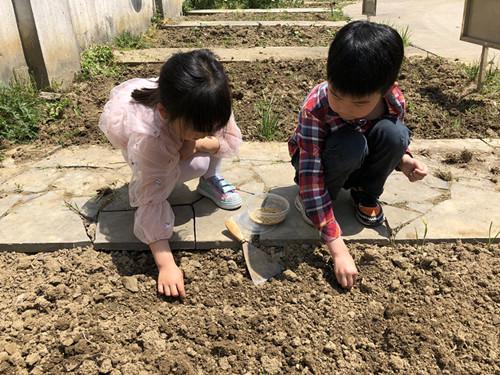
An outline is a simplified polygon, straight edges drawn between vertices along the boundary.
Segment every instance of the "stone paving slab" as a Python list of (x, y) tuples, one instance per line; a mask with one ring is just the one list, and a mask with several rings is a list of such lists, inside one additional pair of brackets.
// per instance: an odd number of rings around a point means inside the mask
[(24, 198), (24, 203), (17, 210), (0, 218), (0, 250), (28, 252), (46, 251), (63, 248), (71, 248), (77, 246), (91, 246), (91, 241), (87, 235), (86, 230), (79, 216), (70, 210), (60, 195), (54, 192), (49, 192), (45, 194), (29, 195)]
[[(93, 245), (96, 249), (113, 250), (140, 250), (148, 248), (136, 239), (133, 233), (133, 221), (134, 209), (128, 204), (128, 182), (130, 172), (119, 151), (108, 146), (86, 146), (57, 150), (44, 158), (13, 166), (9, 160), (1, 161), (5, 168), (0, 168), (0, 179), (3, 183), (0, 197), (0, 250), (32, 251), (46, 251), (69, 247)], [(395, 241), (410, 241), (421, 240), (427, 223), (427, 241), (446, 241), (455, 239), (488, 241), (488, 232), (491, 222), (493, 234), (500, 229), (500, 212), (494, 209), (500, 202), (500, 187), (490, 171), (500, 160), (500, 140), (416, 140), (411, 143), (412, 152), (427, 163), (431, 174), (422, 181), (412, 184), (399, 172), (390, 175), (381, 199), (387, 219), (385, 224), (376, 228), (365, 228), (357, 222), (346, 191), (341, 191), (334, 208), (336, 217), (342, 227), (346, 241), (388, 243), (395, 233)], [(298, 190), (293, 181), (294, 169), (290, 166), (286, 143), (272, 142), (266, 143), (246, 142), (241, 145), (239, 156), (223, 161), (222, 172), (239, 190), (244, 198), (256, 193), (271, 192), (286, 197), (291, 207), (285, 221), (259, 237), (261, 244), (274, 246), (297, 242), (320, 244), (317, 231), (305, 223), (293, 203)], [(245, 212), (245, 207), (232, 211), (221, 210), (211, 201), (196, 192), (197, 180), (177, 185), (169, 199), (176, 214), (175, 234), (171, 241), (172, 249), (203, 249), (239, 246), (225, 228), (225, 219)], [(458, 153), (465, 150), (472, 152), (477, 163), (469, 165), (444, 163), (447, 153)], [(8, 188), (18, 178), (27, 186), (35, 186), (40, 182), (38, 189), (12, 190)], [(442, 171), (452, 176), (449, 181), (438, 177)], [(76, 183), (53, 183), (72, 180)], [(89, 187), (82, 188), (87, 180)]]
[[(98, 250), (141, 250), (150, 249), (147, 245), (139, 241), (133, 233), (134, 215), (135, 211), (131, 210), (123, 211), (111, 211), (101, 212), (98, 221), (96, 237), (94, 243), (94, 248)], [(194, 213), (191, 206), (172, 206), (175, 216), (174, 234), (170, 240), (170, 246), (174, 249), (195, 249)]]

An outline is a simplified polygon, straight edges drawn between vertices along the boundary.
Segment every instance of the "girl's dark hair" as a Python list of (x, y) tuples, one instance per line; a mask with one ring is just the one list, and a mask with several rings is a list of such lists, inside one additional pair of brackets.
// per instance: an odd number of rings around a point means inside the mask
[(213, 53), (205, 48), (185, 53), (177, 53), (170, 57), (162, 66), (158, 80), (158, 88), (149, 89), (147, 88), (134, 90), (131, 97), (139, 103), (149, 106), (154, 106), (160, 103), (165, 107), (170, 121), (180, 119), (194, 130), (199, 132), (211, 134), (225, 127), (231, 115), (231, 93), (227, 77), (222, 66), (216, 59)]
[(397, 79), (404, 55), (404, 47), (402, 39), (396, 30), (386, 25), (363, 21), (355, 21), (344, 26), (336, 35), (329, 49), (327, 65), (327, 79), (332, 88), (344, 94), (360, 97), (379, 92), (384, 96)]

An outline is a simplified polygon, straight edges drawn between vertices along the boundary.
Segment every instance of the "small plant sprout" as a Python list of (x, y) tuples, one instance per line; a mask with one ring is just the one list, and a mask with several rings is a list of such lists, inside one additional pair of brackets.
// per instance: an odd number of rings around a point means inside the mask
[(500, 234), (500, 229), (492, 238), (492, 228), (493, 222), (490, 222), (488, 237), (488, 246), (487, 248), (489, 252), (491, 246)]
[(263, 92), (263, 100), (259, 103), (258, 110), (261, 117), (260, 129), (259, 130), (259, 135), (267, 139), (271, 140), (275, 138), (275, 133), (281, 123), (279, 119), (281, 112), (273, 113), (273, 106), (275, 95), (273, 94), (269, 101)]
[(428, 226), (424, 219), (422, 217), (421, 219), (424, 225), (424, 233), (422, 239), (422, 243), (419, 247), (418, 241), (419, 243), (419, 238), (417, 230), (415, 226), (416, 244), (416, 249), (419, 250), (419, 248), (423, 248), (425, 245), (426, 238), (428, 230)]

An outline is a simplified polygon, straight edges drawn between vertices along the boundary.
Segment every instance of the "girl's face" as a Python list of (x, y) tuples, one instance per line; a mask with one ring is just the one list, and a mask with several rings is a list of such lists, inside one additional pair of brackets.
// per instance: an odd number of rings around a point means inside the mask
[(190, 129), (190, 126), (187, 125), (182, 118), (178, 118), (173, 121), (168, 121), (168, 114), (163, 105), (158, 103), (158, 108), (160, 115), (165, 122), (169, 122), (169, 125), (174, 133), (181, 138), (185, 140), (194, 141), (204, 138), (211, 134), (200, 132)]

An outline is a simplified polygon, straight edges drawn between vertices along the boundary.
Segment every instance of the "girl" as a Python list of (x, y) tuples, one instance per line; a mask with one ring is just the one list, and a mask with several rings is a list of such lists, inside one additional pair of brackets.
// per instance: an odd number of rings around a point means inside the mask
[(233, 187), (219, 174), (222, 158), (236, 156), (241, 142), (241, 133), (235, 122), (231, 106), (231, 95), (227, 77), (221, 65), (211, 51), (205, 49), (172, 55), (162, 67), (158, 79), (131, 79), (114, 88), (99, 120), (99, 126), (113, 145), (121, 150), (133, 173), (129, 186), (129, 197), (131, 206), (136, 207), (134, 229), (136, 237), (149, 245), (159, 270), (158, 281), (158, 292), (167, 296), (186, 298), (182, 272), (175, 263), (168, 240), (173, 235), (174, 215), (167, 199), (177, 182), (183, 182), (199, 177), (198, 192), (211, 199), (222, 209), (235, 209), (241, 206), (243, 200)]

